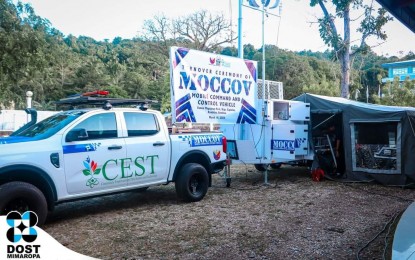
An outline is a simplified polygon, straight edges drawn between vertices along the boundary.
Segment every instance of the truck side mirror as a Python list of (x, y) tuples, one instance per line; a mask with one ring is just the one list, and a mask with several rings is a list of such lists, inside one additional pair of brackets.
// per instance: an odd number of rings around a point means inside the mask
[(65, 141), (68, 142), (77, 141), (88, 140), (89, 137), (87, 132), (86, 129), (82, 128), (75, 128), (77, 129), (73, 129), (67, 133)]

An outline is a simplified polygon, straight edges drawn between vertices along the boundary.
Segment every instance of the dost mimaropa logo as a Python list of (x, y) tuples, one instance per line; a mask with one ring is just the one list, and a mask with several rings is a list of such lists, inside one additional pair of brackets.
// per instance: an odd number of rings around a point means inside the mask
[[(31, 243), (35, 241), (37, 237), (37, 232), (35, 228), (38, 221), (38, 218), (35, 212), (27, 211), (21, 215), (19, 212), (13, 211), (6, 216), (6, 221), (9, 227), (6, 234), (8, 240), (12, 243), (16, 243), (22, 240), (28, 243)], [(7, 245), (7, 258), (40, 258), (39, 251), (40, 245), (12, 245)]]
[(91, 160), (89, 156), (88, 156), (86, 160), (82, 162), (85, 167), (84, 171), (83, 169), (83, 174), (88, 177), (89, 175), (89, 178), (86, 183), (86, 187), (87, 186), (91, 188), (99, 184), (99, 181), (95, 176), (100, 174), (101, 170), (102, 169), (97, 167), (98, 165), (95, 161)]

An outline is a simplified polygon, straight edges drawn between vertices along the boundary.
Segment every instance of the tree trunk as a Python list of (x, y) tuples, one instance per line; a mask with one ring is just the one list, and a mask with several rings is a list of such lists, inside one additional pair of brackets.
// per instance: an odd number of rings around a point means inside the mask
[(348, 99), (350, 94), (349, 95), (350, 88), (349, 90), (350, 84), (350, 53), (348, 50), (343, 53), (342, 52), (342, 57), (340, 58), (341, 64), (341, 70), (342, 74), (341, 79), (341, 97), (346, 98)]
[(341, 97), (349, 99), (350, 92), (349, 94), (350, 88), (350, 68), (351, 64), (350, 53), (350, 5), (345, 8), (344, 13), (344, 42), (342, 47), (341, 48), (340, 53), (341, 69), (342, 73), (341, 84)]

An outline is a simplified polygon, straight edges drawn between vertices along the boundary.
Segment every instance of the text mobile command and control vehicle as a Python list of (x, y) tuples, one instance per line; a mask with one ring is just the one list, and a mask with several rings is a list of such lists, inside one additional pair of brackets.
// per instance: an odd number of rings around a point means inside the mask
[(80, 109), (61, 112), (8, 137), (0, 138), (0, 214), (4, 215), (11, 211), (23, 212), (31, 209), (38, 214), (40, 225), (45, 222), (48, 211), (52, 211), (56, 204), (77, 199), (137, 189), (144, 190), (150, 186), (175, 182), (176, 192), (179, 198), (185, 201), (192, 202), (203, 199), (211, 183), (211, 174), (221, 171), (225, 165), (226, 157), (226, 141), (221, 133), (196, 133), (170, 134), (161, 112), (150, 110), (140, 110), (136, 108), (103, 108), (101, 109)]

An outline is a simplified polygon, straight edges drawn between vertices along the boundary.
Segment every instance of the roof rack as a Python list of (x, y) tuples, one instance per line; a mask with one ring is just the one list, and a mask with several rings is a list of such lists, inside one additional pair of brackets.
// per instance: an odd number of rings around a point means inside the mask
[(74, 97), (70, 97), (61, 99), (54, 104), (59, 105), (69, 105), (75, 107), (81, 105), (102, 105), (102, 109), (108, 110), (112, 108), (112, 106), (129, 105), (135, 105), (141, 110), (148, 110), (148, 104), (155, 103), (159, 102), (155, 100), (144, 99), (146, 100), (135, 99), (113, 98), (100, 97), (84, 96), (76, 96)]

